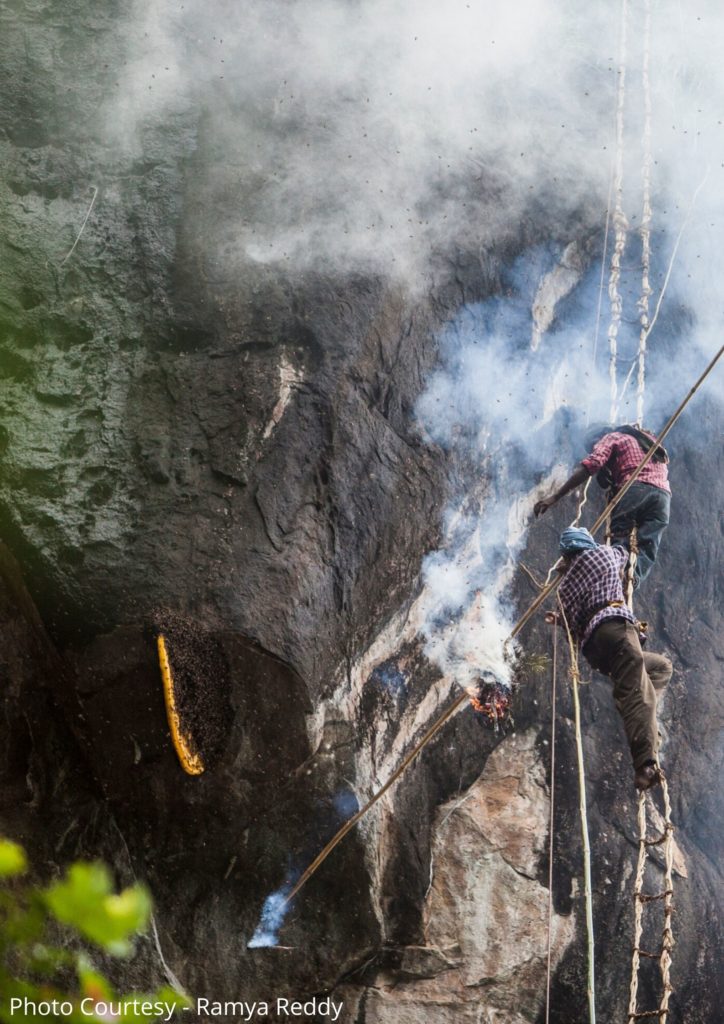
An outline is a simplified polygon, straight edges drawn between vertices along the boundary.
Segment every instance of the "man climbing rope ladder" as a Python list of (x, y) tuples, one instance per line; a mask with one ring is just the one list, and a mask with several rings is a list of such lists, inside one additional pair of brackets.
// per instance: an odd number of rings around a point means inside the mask
[[(665, 656), (643, 651), (635, 618), (625, 602), (622, 584), (622, 573), (628, 554), (622, 546), (598, 545), (587, 529), (570, 527), (561, 533), (560, 546), (563, 561), (560, 571), (564, 575), (558, 592), (563, 615), (574, 639), (580, 643), (582, 652), (593, 668), (610, 677), (614, 684), (614, 700), (622, 717), (634, 765), (634, 784), (638, 790), (648, 789), (660, 782), (658, 759), (658, 730), (656, 712), (657, 699), (671, 678), (673, 665)], [(550, 612), (545, 617), (550, 624), (564, 624), (560, 613)]]
[[(611, 542), (628, 547), (631, 531), (636, 526), (638, 551), (634, 572), (634, 587), (648, 576), (656, 558), (662, 534), (669, 522), (671, 492), (668, 479), (668, 454), (660, 447), (615, 509), (611, 518)], [(593, 448), (565, 483), (552, 495), (537, 502), (534, 507), (535, 516), (540, 516), (567, 494), (595, 474), (599, 483), (612, 495), (618, 491), (632, 474), (656, 440), (656, 436), (633, 425), (623, 425), (610, 432), (605, 427), (591, 428), (586, 437), (586, 446)]]

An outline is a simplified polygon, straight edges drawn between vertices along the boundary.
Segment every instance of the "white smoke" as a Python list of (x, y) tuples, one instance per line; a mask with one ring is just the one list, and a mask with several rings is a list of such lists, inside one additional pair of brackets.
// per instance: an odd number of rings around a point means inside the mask
[(287, 897), (291, 887), (286, 885), (266, 897), (261, 913), (259, 922), (251, 939), (248, 944), (249, 948), (271, 947), (278, 945), (278, 935), (289, 907), (287, 903)]
[[(199, 201), (225, 213), (209, 220), (202, 256), (223, 266), (264, 265), (285, 274), (307, 269), (344, 273), (362, 270), (395, 278), (414, 291), (434, 284), (437, 261), (455, 250), (479, 255), (481, 282), (488, 255), (526, 234), (557, 238), (549, 247), (530, 248), (490, 303), (464, 308), (441, 343), (442, 363), (418, 405), (419, 421), (437, 442), (477, 459), (486, 477), (486, 497), (475, 510), (464, 501), (449, 515), (443, 546), (425, 562), (427, 650), (442, 665), (453, 663), (465, 678), (474, 663), (503, 673), (502, 642), (511, 622), (505, 592), (543, 469), (552, 466), (567, 428), (561, 407), (591, 420), (608, 418), (606, 296), (594, 347), (603, 236), (614, 151), (619, 5), (588, 0), (523, 0), (516, 4), (476, 4), (462, 0), (298, 0), (210, 0), (202, 7), (163, 0), (139, 0), (126, 27), (129, 60), (116, 97), (103, 112), (104, 129), (130, 160), (156, 145), (160, 134), (198, 110), (200, 145), (216, 156)], [(724, 30), (724, 8), (713, 0), (663, 0), (653, 5), (650, 64), (653, 154), (652, 312), (670, 273), (658, 323), (649, 341), (645, 421), (657, 429), (719, 343), (724, 301), (720, 237), (724, 221), (724, 74), (720, 51)], [(624, 142), (624, 207), (630, 227), (621, 284), (625, 305), (619, 340), (619, 381), (632, 369), (637, 349), (643, 125), (643, 4), (629, 4)], [(561, 264), (566, 271), (559, 318), (532, 312), (540, 280)], [(587, 231), (596, 231), (575, 286), (564, 245)], [(620, 405), (621, 420), (635, 418), (635, 386), (629, 386)], [(724, 375), (720, 372), (707, 389), (724, 398)], [(664, 333), (670, 358), (656, 359), (657, 340)]]
[(423, 628), (428, 656), (463, 685), (470, 685), (487, 669), (501, 681), (510, 682), (511, 663), (506, 642), (514, 621), (508, 589), (525, 539), (542, 473), (554, 460), (580, 399), (580, 381), (589, 378), (588, 397), (607, 398), (604, 379), (595, 373), (585, 346), (577, 346), (568, 332), (560, 331), (548, 338), (548, 346), (533, 348), (530, 344), (531, 309), (536, 276), (525, 271), (538, 264), (540, 255), (535, 249), (511, 268), (506, 297), (466, 307), (440, 340), (441, 362), (418, 403), (417, 412), (422, 427), (435, 442), (464, 456), (468, 464), (467, 476), (478, 495), (473, 508), (467, 493), (447, 512), (442, 548), (426, 557), (423, 567), (424, 597)]
[[(424, 269), (433, 252), (463, 238), (491, 246), (518, 218), (541, 189), (561, 190), (570, 206), (605, 192), (607, 166), (601, 155), (608, 134), (598, 93), (576, 85), (597, 51), (589, 36), (590, 14), (566, 17), (560, 6), (544, 0), (528, 0), (523, 17), (514, 7), (404, 0), (346, 3), (341, 0), (307, 0), (291, 4), (277, 0), (242, 4), (212, 0), (203, 9), (162, 0), (143, 0), (127, 28), (129, 59), (117, 96), (103, 114), (105, 131), (132, 155), (151, 147), (177, 113), (197, 109), (204, 122), (204, 137), (220, 155), (213, 185), (229, 196), (228, 185), (237, 185), (244, 208), (226, 210), (225, 228), (215, 240), (220, 259), (233, 253), (254, 261), (319, 267), (365, 267), (403, 276), (410, 284)], [(591, 150), (596, 156), (581, 174), (581, 159)], [(547, 65), (555, 74), (530, 73)]]
[[(569, 307), (565, 321), (556, 322), (546, 335), (531, 344), (531, 327), (541, 253), (535, 248), (524, 254), (503, 278), (503, 296), (463, 308), (440, 340), (441, 360), (418, 403), (417, 412), (423, 433), (467, 462), (466, 485), (447, 510), (442, 547), (428, 555), (423, 564), (423, 627), (427, 655), (462, 685), (471, 685), (487, 670), (509, 684), (511, 665), (509, 637), (516, 617), (508, 590), (532, 520), (535, 499), (553, 490), (550, 480), (542, 479), (544, 471), (553, 468), (559, 484), (585, 452), (582, 445), (586, 422), (606, 420), (609, 401), (608, 354), (603, 340), (598, 358), (594, 358), (592, 300), (600, 272), (595, 263), (575, 286), (583, 300), (579, 309)], [(653, 393), (649, 384), (648, 417), (658, 430), (693, 381), (684, 380), (678, 360), (657, 363)], [(636, 419), (636, 389), (631, 387), (621, 402), (620, 421)], [(669, 340), (684, 354), (681, 361), (695, 372), (684, 340), (669, 329)], [(555, 466), (562, 453), (571, 452), (569, 466)], [(594, 483), (587, 522), (596, 503)], [(471, 492), (478, 495), (475, 508), (471, 508)], [(695, 373), (704, 368), (702, 354)], [(571, 519), (576, 506), (569, 498)]]
[[(204, 144), (218, 157), (214, 187), (230, 198), (237, 187), (239, 208), (229, 207), (215, 242), (216, 255), (291, 266), (365, 267), (402, 276), (411, 284), (426, 274), (431, 255), (461, 242), (487, 248), (518, 227), (521, 217), (550, 209), (560, 218), (585, 206), (596, 224), (603, 221), (613, 149), (613, 117), (617, 76), (618, 7), (605, 2), (530, 0), (508, 5), (426, 0), (255, 0), (210, 0), (202, 6), (165, 0), (138, 0), (118, 34), (126, 38), (127, 61), (115, 95), (100, 112), (104, 133), (132, 156), (158, 148), (178, 114), (199, 116)], [(724, 82), (718, 45), (724, 34), (724, 9), (712, 0), (665, 0), (654, 5), (651, 53), (654, 160), (654, 226), (672, 241), (707, 166), (711, 169), (680, 251), (678, 284), (694, 273), (706, 309), (722, 313), (718, 247), (724, 191)], [(636, 228), (640, 202), (641, 62), (643, 18), (641, 5), (631, 3), (628, 32), (625, 187), (629, 222)]]
[[(202, 6), (170, 0), (136, 0), (119, 30), (128, 58), (114, 94), (99, 112), (101, 132), (132, 162), (142, 153), (167, 152), (176, 129), (185, 152), (200, 147), (213, 167), (195, 200), (225, 214), (204, 219), (203, 259), (228, 268), (251, 262), (294, 272), (300, 269), (365, 270), (397, 277), (413, 289), (429, 286), (436, 259), (455, 249), (487, 254), (520, 234), (521, 221), (560, 232), (565, 222), (603, 227), (613, 158), (619, 18), (619, 6), (587, 0), (526, 0), (510, 5), (473, 4), (464, 0), (296, 0), (210, 0)], [(724, 212), (724, 74), (719, 51), (724, 32), (724, 8), (713, 0), (664, 0), (653, 5), (650, 65), (652, 100), (654, 254), (658, 261), (652, 308), (679, 230), (687, 222), (673, 268), (660, 323), (679, 305), (691, 311), (690, 339), (682, 356), (685, 373), (717, 344), (724, 305), (720, 241)], [(638, 248), (634, 234), (641, 217), (641, 175), (643, 4), (629, 4), (625, 119), (624, 206), (631, 229), (621, 285), (627, 299), (621, 345), (635, 347)], [(667, 406), (673, 397), (668, 380), (654, 381)], [(711, 384), (724, 397), (722, 377)], [(195, 119), (199, 126), (196, 139), (188, 136)]]

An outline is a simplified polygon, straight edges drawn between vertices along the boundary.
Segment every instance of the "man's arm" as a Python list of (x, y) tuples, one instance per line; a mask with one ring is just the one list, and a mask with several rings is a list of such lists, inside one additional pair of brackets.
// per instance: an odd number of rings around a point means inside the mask
[(552, 495), (537, 502), (534, 506), (533, 510), (536, 517), (544, 513), (561, 499), (573, 490), (585, 482), (591, 475), (587, 467), (581, 463), (576, 468), (572, 474), (564, 484)]

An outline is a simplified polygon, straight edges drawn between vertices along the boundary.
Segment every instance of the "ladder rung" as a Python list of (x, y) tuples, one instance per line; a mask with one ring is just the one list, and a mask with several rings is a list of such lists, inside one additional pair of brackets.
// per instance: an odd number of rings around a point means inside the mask
[(643, 903), (646, 903), (664, 899), (669, 896), (673, 896), (673, 890), (667, 888), (667, 890), (654, 894), (634, 893), (635, 897)]
[(674, 832), (674, 826), (669, 823), (665, 825), (663, 834), (657, 838), (645, 838), (638, 841), (641, 842), (646, 846), (654, 846), (663, 844), (669, 835)]

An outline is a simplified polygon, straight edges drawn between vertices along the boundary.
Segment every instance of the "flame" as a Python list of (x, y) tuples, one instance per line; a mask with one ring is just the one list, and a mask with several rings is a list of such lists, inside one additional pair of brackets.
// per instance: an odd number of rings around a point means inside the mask
[(474, 692), (470, 694), (470, 703), (474, 711), (497, 725), (508, 717), (511, 703), (511, 691), (497, 681), (479, 680)]

